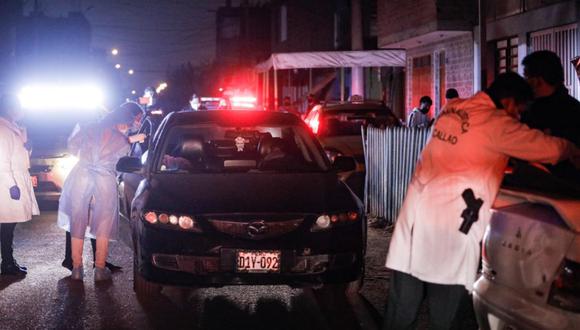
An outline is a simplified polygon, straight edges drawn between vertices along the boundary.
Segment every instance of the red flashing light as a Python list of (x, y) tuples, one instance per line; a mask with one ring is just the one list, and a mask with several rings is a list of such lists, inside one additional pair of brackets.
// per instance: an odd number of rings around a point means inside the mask
[(312, 130), (314, 134), (318, 134), (320, 126), (319, 113), (317, 109), (313, 109), (312, 112), (315, 112), (311, 114), (310, 118), (307, 122), (308, 125)]
[(251, 109), (256, 108), (257, 102), (257, 98), (253, 96), (233, 96), (230, 98), (232, 110), (233, 109)]

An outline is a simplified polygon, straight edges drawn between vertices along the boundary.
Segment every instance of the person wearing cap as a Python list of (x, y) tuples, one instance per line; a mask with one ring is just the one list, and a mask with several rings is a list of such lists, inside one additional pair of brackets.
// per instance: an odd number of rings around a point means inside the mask
[(143, 134), (127, 136), (131, 126), (143, 116), (142, 110), (133, 103), (125, 103), (105, 117), (100, 122), (86, 125), (77, 125), (68, 141), (68, 148), (70, 153), (77, 156), (79, 160), (65, 180), (59, 202), (58, 217), (58, 225), (70, 233), (71, 239), (72, 269), (71, 279), (76, 280), (82, 280), (84, 275), (82, 254), (85, 235), (96, 239), (94, 281), (111, 280), (111, 272), (106, 266), (109, 240), (117, 238), (118, 230), (118, 203), (116, 173), (115, 168), (117, 161), (129, 151), (131, 143), (141, 142), (147, 137)]

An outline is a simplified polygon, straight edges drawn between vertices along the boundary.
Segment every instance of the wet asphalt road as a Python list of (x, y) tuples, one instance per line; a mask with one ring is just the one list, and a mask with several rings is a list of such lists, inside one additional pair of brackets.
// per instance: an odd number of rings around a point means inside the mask
[[(378, 324), (360, 318), (360, 310), (378, 321), (376, 311), (369, 307), (373, 305), (380, 311), (386, 292), (386, 282), (381, 265), (383, 253), (370, 253), (367, 261), (368, 277), (364, 290), (372, 304), (358, 296), (356, 306), (344, 296), (325, 296), (309, 289), (295, 289), (285, 286), (236, 286), (194, 290), (171, 287), (164, 288), (161, 297), (151, 300), (139, 300), (133, 292), (132, 265), (132, 252), (121, 242), (113, 242), (110, 247), (110, 260), (123, 267), (123, 271), (114, 274), (112, 283), (96, 284), (93, 280), (90, 246), (87, 239), (85, 246), (85, 282), (70, 281), (70, 272), (60, 265), (64, 252), (64, 232), (56, 226), (56, 212), (49, 209), (31, 221), (17, 226), (15, 236), (15, 256), (20, 264), (29, 267), (29, 274), (23, 280), (0, 275), (0, 329), (349, 329), (372, 328)], [(378, 239), (382, 235), (369, 235)]]

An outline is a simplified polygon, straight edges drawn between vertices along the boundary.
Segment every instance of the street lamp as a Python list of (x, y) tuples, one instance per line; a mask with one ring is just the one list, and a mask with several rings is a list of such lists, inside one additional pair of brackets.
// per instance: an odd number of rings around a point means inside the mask
[(121, 64), (117, 63), (116, 65), (115, 63), (115, 68), (118, 69), (119, 69), (121, 68)]
[(119, 52), (118, 49), (114, 48), (111, 50), (111, 54), (114, 56), (118, 55)]
[(134, 74), (134, 70), (133, 69), (129, 69), (128, 72), (129, 75), (133, 75)]

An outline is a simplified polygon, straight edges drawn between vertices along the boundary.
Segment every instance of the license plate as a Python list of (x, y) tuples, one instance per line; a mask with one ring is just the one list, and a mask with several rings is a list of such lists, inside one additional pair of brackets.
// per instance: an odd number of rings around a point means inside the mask
[(38, 177), (36, 176), (31, 176), (31, 178), (32, 184), (34, 188), (38, 187)]
[(236, 269), (238, 272), (259, 273), (280, 272), (280, 259), (281, 251), (237, 251)]

